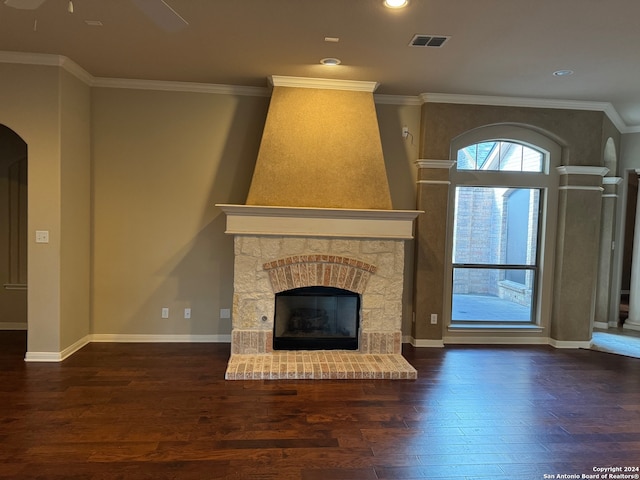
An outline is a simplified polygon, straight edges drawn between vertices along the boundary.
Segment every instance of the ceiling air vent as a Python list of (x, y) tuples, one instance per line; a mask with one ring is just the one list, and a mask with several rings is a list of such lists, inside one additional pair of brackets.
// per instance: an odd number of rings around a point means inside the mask
[(422, 47), (431, 47), (435, 48), (440, 47), (450, 38), (449, 36), (435, 35), (426, 35), (416, 34), (412, 39), (409, 46)]

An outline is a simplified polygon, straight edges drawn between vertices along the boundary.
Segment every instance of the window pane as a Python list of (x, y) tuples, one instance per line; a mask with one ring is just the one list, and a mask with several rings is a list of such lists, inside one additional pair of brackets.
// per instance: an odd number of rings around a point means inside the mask
[(453, 250), (453, 263), (464, 264), (535, 265), (538, 233), (538, 223), (540, 196), (540, 189), (494, 187), (457, 187), (455, 202)]
[(464, 170), (505, 171), (524, 172), (542, 172), (543, 166), (544, 155), (540, 152), (524, 145), (511, 142), (493, 141), (491, 142), (483, 142), (466, 147), (458, 151), (457, 162), (457, 170)]
[[(452, 321), (485, 321), (508, 322), (532, 322), (532, 287), (535, 283), (535, 270), (528, 269), (453, 268)], [(518, 279), (513, 282), (510, 277)]]

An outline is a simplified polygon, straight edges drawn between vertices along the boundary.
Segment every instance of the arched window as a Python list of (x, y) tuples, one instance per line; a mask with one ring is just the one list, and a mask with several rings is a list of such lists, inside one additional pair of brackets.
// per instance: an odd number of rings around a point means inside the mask
[(542, 172), (542, 168), (544, 163), (544, 154), (538, 150), (522, 144), (504, 141), (493, 141), (487, 142), (475, 143), (457, 151), (457, 170), (496, 171), (535, 172)]
[(557, 178), (550, 164), (559, 162), (560, 147), (546, 137), (521, 127), (505, 126), (494, 126), (476, 130), (457, 138), (452, 144), (452, 158), (457, 160), (452, 176), (453, 210), (451, 216), (451, 318), (450, 326), (454, 328), (468, 328), (491, 325), (498, 326), (536, 327), (542, 323), (540, 312), (551, 302), (540, 297), (543, 281), (550, 282), (551, 276), (543, 267), (551, 261), (552, 243), (545, 239), (555, 228), (547, 214), (549, 202), (557, 203)]

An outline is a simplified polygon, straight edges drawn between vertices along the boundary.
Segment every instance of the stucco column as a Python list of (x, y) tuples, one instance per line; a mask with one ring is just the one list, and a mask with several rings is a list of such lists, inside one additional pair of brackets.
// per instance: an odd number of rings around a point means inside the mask
[[(448, 160), (430, 160), (423, 159), (415, 161), (418, 168), (417, 193), (417, 210), (425, 212), (416, 219), (416, 241), (414, 291), (414, 317), (412, 327), (412, 336), (416, 346), (430, 346), (439, 347), (443, 346), (443, 326), (445, 267), (448, 208), (450, 183), (450, 169), (456, 163)], [(436, 323), (431, 322), (432, 315), (437, 315)]]
[(602, 178), (609, 170), (604, 167), (582, 166), (564, 166), (558, 168), (560, 179), (558, 206), (558, 223), (556, 257), (554, 277), (554, 292), (550, 333), (551, 344), (557, 347), (586, 347), (590, 344), (595, 307), (595, 299), (600, 239), (600, 226), (602, 203)]
[[(638, 195), (636, 206), (636, 211), (633, 244), (630, 285), (629, 314), (623, 325), (624, 329), (635, 330), (640, 330), (640, 195)], [(635, 172), (640, 176), (640, 171)]]
[[(618, 205), (618, 191), (623, 179), (619, 177), (604, 177), (603, 182), (602, 206), (600, 240), (600, 251), (599, 256), (594, 327), (607, 329), (611, 320), (612, 327), (617, 324), (617, 318), (611, 318), (612, 306), (612, 274), (615, 234), (616, 228), (616, 216)], [(616, 298), (614, 302), (619, 303)]]

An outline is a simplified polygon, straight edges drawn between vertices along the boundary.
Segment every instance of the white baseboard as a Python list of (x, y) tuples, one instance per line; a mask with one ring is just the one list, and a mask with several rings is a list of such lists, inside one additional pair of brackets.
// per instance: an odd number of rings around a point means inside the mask
[(86, 345), (91, 342), (110, 343), (231, 343), (231, 335), (189, 335), (135, 334), (94, 334), (86, 336), (60, 352), (27, 352), (25, 356), (25, 362), (61, 362)]
[(604, 329), (608, 329), (609, 327), (609, 323), (607, 322), (601, 322), (595, 321), (594, 324), (594, 328)]
[(5, 330), (9, 331), (9, 330), (13, 331), (18, 330), (27, 330), (29, 325), (25, 322), (1, 322), (0, 325), (0, 330)]
[(581, 348), (586, 349), (590, 349), (592, 345), (592, 340), (586, 341), (562, 341), (549, 338), (549, 344), (555, 348), (562, 349), (579, 349)]
[(416, 339), (412, 337), (409, 337), (409, 342), (412, 346), (420, 348), (424, 347), (429, 348), (444, 348), (444, 344), (442, 339)]
[(25, 356), (25, 362), (60, 362), (67, 358), (90, 342), (90, 335), (88, 335), (74, 343), (60, 352), (27, 352)]
[(62, 357), (60, 352), (27, 352), (25, 356), (25, 362), (58, 362), (62, 361)]
[(441, 348), (447, 345), (453, 345), (457, 344), (464, 345), (550, 345), (556, 348), (566, 348), (568, 349), (591, 348), (591, 341), (560, 341), (546, 337), (479, 337), (445, 336), (442, 340), (420, 339), (416, 339), (412, 337), (407, 337), (409, 343), (416, 347), (434, 347)]
[(231, 334), (200, 335), (184, 334), (173, 335), (152, 334), (95, 334), (91, 335), (91, 342), (135, 343), (231, 343)]
[(524, 336), (520, 337), (506, 337), (490, 336), (483, 337), (475, 336), (471, 337), (455, 336), (446, 336), (443, 340), (444, 344), (459, 344), (472, 345), (476, 344), (483, 345), (549, 345), (549, 339), (545, 337), (528, 337)]
[(623, 325), (623, 329), (625, 330), (629, 330), (640, 331), (640, 324), (634, 323), (632, 323), (627, 320)]

